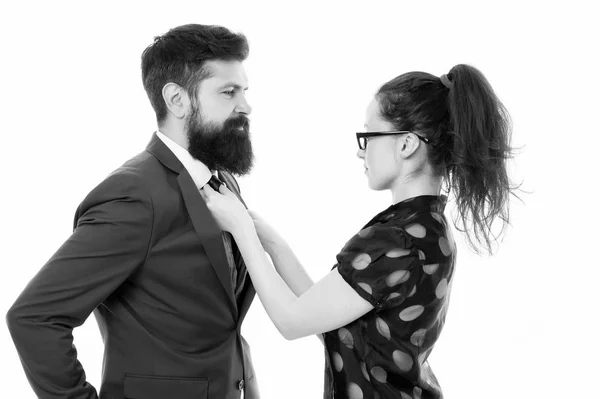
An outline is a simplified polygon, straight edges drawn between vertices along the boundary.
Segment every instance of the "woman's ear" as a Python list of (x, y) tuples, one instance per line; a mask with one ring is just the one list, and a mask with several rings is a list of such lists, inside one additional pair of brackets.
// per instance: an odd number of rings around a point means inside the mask
[(408, 134), (398, 139), (397, 144), (397, 153), (400, 158), (406, 159), (412, 156), (418, 149), (420, 145), (420, 141), (412, 134)]

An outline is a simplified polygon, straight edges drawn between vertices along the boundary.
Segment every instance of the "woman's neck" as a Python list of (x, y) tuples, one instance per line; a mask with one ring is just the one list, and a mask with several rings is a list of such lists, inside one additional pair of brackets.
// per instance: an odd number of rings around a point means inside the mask
[(392, 195), (392, 202), (394, 205), (404, 200), (418, 196), (429, 195), (439, 196), (442, 188), (442, 181), (441, 177), (436, 177), (426, 174), (421, 174), (420, 176), (400, 179), (390, 188)]

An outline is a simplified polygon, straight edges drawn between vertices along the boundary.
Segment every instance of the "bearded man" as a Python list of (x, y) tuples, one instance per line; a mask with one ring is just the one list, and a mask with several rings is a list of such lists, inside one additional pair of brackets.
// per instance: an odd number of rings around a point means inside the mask
[[(239, 188), (232, 175), (244, 175), (250, 171), (253, 161), (248, 119), (251, 109), (244, 94), (249, 85), (243, 64), (249, 51), (246, 38), (223, 27), (192, 24), (174, 28), (154, 41), (142, 54), (142, 76), (144, 87), (156, 114), (158, 126), (145, 151), (126, 162), (90, 192), (77, 209), (73, 234), (30, 281), (7, 314), (7, 322), (30, 384), (39, 398), (96, 399), (137, 398), (220, 399), (259, 398), (248, 345), (240, 333), (242, 323), (255, 294), (242, 259), (230, 235), (221, 231), (198, 192), (206, 183), (216, 187), (223, 183), (239, 197)], [(105, 346), (100, 393), (88, 382), (74, 346), (72, 331), (83, 323), (94, 311)]]

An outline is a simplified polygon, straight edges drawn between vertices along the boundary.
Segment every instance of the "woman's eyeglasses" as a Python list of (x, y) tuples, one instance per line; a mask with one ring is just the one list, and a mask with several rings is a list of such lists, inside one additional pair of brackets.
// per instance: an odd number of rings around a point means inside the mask
[(390, 135), (396, 135), (412, 133), (416, 135), (420, 140), (427, 144), (430, 142), (429, 139), (416, 134), (410, 131), (382, 131), (380, 132), (357, 132), (356, 134), (358, 145), (360, 150), (366, 150), (367, 145), (368, 141), (368, 138), (373, 137), (383, 136)]

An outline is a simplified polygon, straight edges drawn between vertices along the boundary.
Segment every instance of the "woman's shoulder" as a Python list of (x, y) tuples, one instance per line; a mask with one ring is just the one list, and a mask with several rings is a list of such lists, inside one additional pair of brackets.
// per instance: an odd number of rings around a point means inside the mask
[(353, 238), (372, 239), (390, 238), (403, 239), (407, 238), (412, 239), (422, 239), (426, 237), (438, 237), (446, 235), (448, 227), (448, 223), (444, 215), (438, 212), (418, 211), (407, 214), (396, 215), (392, 213), (386, 216), (381, 220), (375, 221), (362, 228)]
[(404, 250), (418, 253), (421, 259), (435, 259), (442, 262), (454, 252), (454, 242), (448, 222), (442, 212), (419, 211), (401, 215), (392, 215), (384, 220), (377, 221), (364, 227), (347, 242), (340, 254), (370, 252), (376, 251), (384, 253), (393, 249)]
[(448, 227), (448, 223), (443, 213), (427, 211), (422, 211), (422, 210), (398, 217), (391, 217), (385, 224), (388, 229), (392, 229), (401, 230), (407, 233), (411, 237), (420, 239), (429, 236), (444, 236)]

